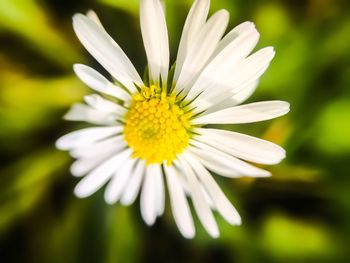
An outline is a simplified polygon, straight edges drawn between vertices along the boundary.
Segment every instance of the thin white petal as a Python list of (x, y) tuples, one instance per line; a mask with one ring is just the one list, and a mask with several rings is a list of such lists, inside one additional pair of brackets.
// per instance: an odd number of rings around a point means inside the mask
[(156, 185), (154, 173), (154, 169), (153, 165), (150, 165), (146, 167), (146, 172), (142, 189), (141, 194), (140, 200), (141, 204), (140, 205), (142, 218), (143, 218), (147, 225), (153, 225), (155, 221), (157, 216), (156, 199)]
[(81, 177), (85, 175), (93, 169), (98, 165), (100, 164), (109, 157), (113, 153), (109, 152), (106, 152), (98, 156), (86, 158), (76, 160), (71, 166), (70, 169), (72, 175), (76, 177)]
[(200, 188), (205, 201), (206, 202), (207, 202), (211, 210), (216, 210), (216, 207), (213, 201), (211, 196), (209, 194), (207, 190), (203, 185), (203, 184), (200, 183)]
[(118, 152), (127, 147), (126, 143), (122, 141), (118, 141), (114, 140), (116, 138), (111, 138), (95, 145), (80, 148), (73, 150), (73, 154), (80, 156), (78, 160), (73, 163), (70, 169), (73, 176), (79, 177), (84, 175), (113, 154)]
[(94, 193), (104, 185), (113, 175), (113, 174), (120, 166), (131, 154), (131, 149), (126, 150), (117, 154), (106, 161), (96, 168), (80, 181), (76, 187), (75, 186), (74, 192), (77, 197), (82, 198), (92, 195)]
[(248, 161), (264, 164), (275, 164), (280, 162), (285, 156), (285, 150), (279, 146), (273, 143), (260, 139), (250, 136), (235, 132), (216, 129), (200, 128), (195, 131), (202, 135), (194, 137), (195, 139), (200, 141), (213, 147), (219, 150)]
[(127, 56), (125, 54), (116, 42), (97, 24), (86, 16), (79, 14), (73, 15), (73, 27), (80, 41), (89, 52), (110, 74), (132, 92), (136, 91), (134, 83), (139, 86), (143, 86), (143, 83), (139, 75)]
[(241, 219), (237, 211), (231, 203), (224, 194), (218, 185), (208, 171), (195, 157), (195, 156), (188, 152), (184, 153), (184, 157), (187, 161), (192, 167), (198, 177), (205, 187), (207, 191), (213, 200), (216, 208), (221, 215), (231, 224), (236, 225), (241, 225)]
[(197, 36), (193, 43), (189, 49), (184, 62), (177, 82), (174, 90), (177, 92), (183, 91), (185, 95), (191, 87), (194, 81), (202, 70), (211, 56), (225, 31), (228, 23), (229, 17), (229, 13), (225, 10), (220, 10), (212, 16), (201, 30)]
[(193, 124), (231, 124), (250, 123), (262, 121), (272, 119), (284, 115), (289, 112), (290, 108), (289, 103), (282, 101), (268, 101), (264, 102), (260, 102), (237, 106), (225, 109), (212, 113), (201, 116), (197, 118), (192, 121)]
[(259, 83), (259, 80), (254, 80), (253, 82), (249, 83), (245, 86), (232, 97), (233, 102), (232, 106), (235, 106), (240, 104), (247, 100), (248, 98), (252, 96), (252, 95), (255, 91)]
[(116, 125), (117, 123), (116, 119), (117, 115), (109, 112), (104, 112), (90, 107), (84, 104), (79, 103), (75, 103), (70, 109), (64, 116), (64, 119), (70, 121), (80, 121), (98, 125)]
[(86, 14), (87, 17), (89, 18), (102, 28), (104, 29), (104, 28), (97, 14), (92, 10), (88, 10)]
[(214, 58), (226, 48), (230, 45), (231, 45), (233, 41), (243, 34), (244, 34), (252, 29), (256, 28), (255, 27), (254, 23), (247, 21), (238, 25), (234, 28), (227, 34), (224, 37), (219, 43), (215, 51), (212, 56)]
[(69, 133), (57, 140), (56, 147), (61, 150), (69, 150), (74, 148), (79, 147), (85, 146), (96, 142), (119, 133), (124, 129), (120, 126), (114, 126), (112, 127), (99, 127), (89, 128), (83, 129)]
[(110, 113), (114, 114), (120, 118), (124, 116), (127, 112), (127, 109), (109, 100), (103, 98), (99, 95), (95, 94), (93, 94), (84, 97), (85, 102), (90, 106), (95, 109), (102, 112)]
[(259, 83), (259, 81), (252, 81), (254, 82), (248, 84), (244, 87), (243, 87), (241, 91), (238, 92), (231, 97), (227, 93), (224, 99), (224, 96), (217, 98), (211, 101), (211, 105), (213, 105), (208, 107), (205, 112), (206, 114), (218, 111), (223, 109), (228, 108), (239, 105), (249, 98), (255, 91)]
[(265, 72), (275, 55), (274, 47), (266, 47), (259, 50), (245, 59), (245, 60), (233, 67), (234, 71), (234, 74), (232, 74), (232, 71), (228, 71), (226, 79), (232, 82), (233, 91), (239, 91), (241, 88), (241, 86), (256, 80), (261, 77), (261, 75)]
[(180, 175), (176, 171), (172, 166), (164, 165), (165, 174), (168, 188), (171, 206), (172, 212), (177, 226), (182, 235), (186, 238), (193, 238), (195, 234), (195, 230), (193, 221), (188, 203), (185, 194), (184, 190), (179, 180)]
[(192, 103), (195, 108), (194, 112), (198, 113), (223, 100), (230, 96), (229, 94), (235, 94), (241, 91), (248, 85), (258, 80), (268, 67), (275, 54), (273, 47), (269, 47), (259, 50), (242, 61), (239, 62), (230, 67), (220, 68), (224, 71), (219, 71), (211, 77), (208, 73), (208, 78), (201, 82), (203, 85), (202, 92)]
[[(236, 37), (221, 50), (204, 69), (196, 82), (190, 90), (186, 98), (191, 101), (199, 94), (205, 90), (211, 88), (214, 83), (221, 83), (223, 78), (229, 73), (232, 74), (231, 70), (235, 65), (239, 64), (242, 60), (246, 58), (256, 45), (259, 38), (259, 34), (254, 27), (248, 27), (247, 30)], [(216, 89), (224, 88), (224, 92), (228, 91), (227, 90), (226, 86), (220, 85), (216, 85)], [(232, 32), (237, 33), (236, 29), (233, 29)]]
[(88, 158), (80, 159), (77, 160), (71, 165), (70, 170), (71, 174), (76, 177), (80, 177), (85, 175), (85, 174), (89, 172), (106, 159), (106, 155), (102, 155), (97, 157), (92, 158)]
[(101, 154), (106, 151), (113, 150), (117, 150), (126, 147), (126, 144), (124, 140), (124, 136), (122, 135), (118, 135), (94, 143), (75, 148), (70, 151), (71, 156), (75, 158), (84, 158), (95, 157)]
[(191, 139), (191, 144), (196, 147), (190, 147), (189, 150), (196, 155), (207, 168), (220, 175), (228, 177), (238, 177), (242, 176), (257, 177), (264, 177), (272, 175), (267, 171), (263, 170), (238, 159), (223, 152), (217, 150), (207, 145)]
[(159, 216), (163, 214), (164, 213), (165, 203), (165, 197), (164, 188), (163, 175), (161, 169), (162, 168), (158, 165), (155, 165), (154, 172), (156, 188), (156, 205), (157, 215)]
[(118, 201), (124, 191), (127, 184), (130, 179), (133, 166), (136, 160), (134, 158), (130, 158), (125, 161), (125, 162), (120, 169), (118, 169), (111, 180), (111, 181), (107, 186), (104, 196), (105, 200), (108, 204), (113, 204)]
[(169, 46), (168, 35), (165, 18), (164, 11), (161, 4), (159, 0), (141, 0), (140, 5), (140, 14), (141, 28), (143, 40), (147, 56), (151, 79), (153, 82), (158, 83), (159, 78), (161, 75), (163, 85), (166, 85), (168, 73), (169, 65)]
[(176, 165), (180, 168), (187, 178), (189, 185), (192, 198), (194, 207), (197, 213), (200, 220), (204, 227), (211, 236), (215, 238), (219, 236), (219, 232), (218, 227), (209, 205), (205, 200), (201, 190), (200, 185), (192, 169), (189, 165), (186, 160), (179, 156), (178, 160), (176, 161)]
[(79, 64), (74, 64), (73, 68), (76, 74), (80, 79), (82, 81), (88, 86), (98, 92), (104, 93), (104, 94), (112, 96), (125, 101), (128, 102), (131, 98), (129, 94), (123, 89), (115, 84), (112, 83), (108, 80), (102, 75), (98, 72), (92, 68), (85, 65)]
[(174, 76), (173, 82), (176, 83), (180, 74), (181, 70), (189, 49), (195, 38), (205, 24), (208, 15), (210, 4), (210, 0), (196, 0), (193, 4), (186, 19), (181, 38), (179, 45)]
[(190, 190), (187, 179), (185, 176), (179, 176), (178, 179), (180, 182), (183, 188), (186, 195), (189, 196), (190, 196)]
[(145, 169), (145, 163), (143, 160), (139, 160), (134, 170), (131, 178), (121, 199), (121, 203), (124, 205), (128, 205), (132, 204), (135, 200), (139, 192), (144, 175)]

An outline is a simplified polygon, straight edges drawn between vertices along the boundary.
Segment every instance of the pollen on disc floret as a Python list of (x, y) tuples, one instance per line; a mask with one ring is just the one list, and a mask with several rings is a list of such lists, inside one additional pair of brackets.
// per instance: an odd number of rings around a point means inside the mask
[(133, 150), (133, 157), (146, 160), (147, 164), (163, 163), (165, 161), (169, 164), (175, 159), (176, 155), (180, 153), (188, 146), (190, 137), (190, 113), (186, 113), (176, 101), (176, 95), (168, 95), (160, 90), (157, 86), (143, 87), (140, 92), (134, 95), (128, 112), (125, 117), (125, 121), (124, 136), (127, 143)]

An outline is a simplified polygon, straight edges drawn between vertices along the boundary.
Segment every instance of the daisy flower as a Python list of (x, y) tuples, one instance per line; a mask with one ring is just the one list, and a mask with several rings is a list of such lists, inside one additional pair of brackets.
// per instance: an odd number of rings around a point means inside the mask
[(104, 197), (108, 204), (119, 202), (124, 205), (131, 205), (140, 193), (140, 206), (142, 218), (150, 226), (164, 213), (166, 185), (175, 222), (184, 237), (191, 238), (196, 234), (188, 198), (192, 200), (193, 207), (206, 231), (213, 237), (219, 237), (219, 230), (212, 211), (216, 211), (231, 225), (241, 225), (241, 217), (221, 190), (210, 172), (230, 178), (246, 177), (268, 177), (270, 173), (250, 163), (277, 164), (285, 157), (285, 151), (273, 143), (232, 131), (206, 127), (211, 124), (237, 124), (257, 122), (272, 119), (285, 114), (289, 111), (289, 103), (281, 101), (268, 101), (239, 105), (253, 93), (261, 76), (268, 67), (275, 53), (271, 46), (252, 52), (260, 36), (252, 22), (241, 23), (224, 36), (229, 18), (227, 10), (220, 10), (208, 18), (210, 0), (195, 0), (186, 19), (179, 46), (176, 63), (170, 68), (168, 35), (163, 5), (160, 0), (140, 0), (141, 30), (148, 62), (147, 76), (142, 79), (122, 49), (106, 32), (95, 13), (91, 11), (86, 15), (76, 14), (73, 18), (73, 27), (79, 39), (87, 50), (108, 72), (113, 80), (108, 79), (92, 68), (79, 64), (74, 65), (74, 71), (85, 84), (98, 93), (84, 97), (85, 103), (75, 104), (65, 116), (66, 120), (87, 122), (96, 126), (69, 133), (56, 141), (59, 149), (68, 151), (76, 160), (71, 167), (71, 172), (75, 177), (83, 177), (74, 190), (76, 196), (83, 198), (91, 195), (106, 185)]

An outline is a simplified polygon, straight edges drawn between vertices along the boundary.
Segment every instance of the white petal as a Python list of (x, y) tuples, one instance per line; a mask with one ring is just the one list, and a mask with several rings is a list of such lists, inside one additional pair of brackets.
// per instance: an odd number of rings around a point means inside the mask
[(238, 177), (242, 176), (257, 177), (263, 177), (270, 176), (269, 172), (259, 168), (253, 166), (247, 163), (225, 153), (217, 150), (207, 145), (191, 139), (191, 144), (197, 147), (190, 147), (189, 150), (196, 155), (207, 168), (220, 175), (228, 177)]
[[(232, 73), (231, 69), (236, 65), (240, 63), (244, 58), (246, 58), (256, 45), (259, 38), (259, 34), (254, 27), (248, 27), (248, 29), (236, 37), (221, 50), (204, 69), (196, 82), (190, 90), (186, 98), (191, 101), (202, 92), (207, 89), (212, 88), (213, 83), (221, 83), (223, 78), (229, 73), (226, 72)], [(216, 85), (216, 89), (224, 88), (223, 92), (227, 92), (227, 87), (223, 85)], [(232, 29), (234, 33), (238, 34), (236, 29)]]
[(128, 158), (129, 158), (131, 154), (131, 149), (126, 150), (117, 154), (106, 161), (96, 168), (80, 181), (76, 187), (75, 186), (74, 192), (77, 197), (82, 198), (92, 195), (94, 193), (100, 188), (112, 177), (114, 172), (119, 169), (120, 165)]
[(249, 84), (242, 88), (242, 90), (238, 92), (231, 97), (227, 93), (225, 97), (223, 96), (219, 98), (217, 98), (210, 104), (213, 105), (208, 107), (205, 112), (206, 114), (218, 111), (227, 108), (239, 105), (240, 104), (249, 98), (255, 91), (258, 85), (259, 81), (253, 81), (253, 82)]
[(104, 29), (102, 24), (97, 14), (92, 10), (88, 10), (86, 14), (87, 17), (89, 18), (102, 28)]
[(175, 92), (179, 92), (183, 90), (184, 94), (186, 94), (201, 71), (206, 64), (208, 60), (211, 56), (225, 31), (228, 23), (229, 15), (226, 10), (220, 10), (213, 15), (208, 21), (199, 33), (193, 42), (193, 43), (189, 49), (180, 74), (174, 90)]
[(176, 83), (180, 74), (181, 70), (189, 49), (195, 38), (199, 33), (202, 28), (205, 24), (208, 15), (210, 4), (210, 0), (196, 0), (193, 4), (186, 19), (178, 49), (175, 72), (173, 82)]
[(165, 18), (164, 11), (161, 4), (159, 0), (141, 0), (140, 5), (140, 14), (141, 28), (143, 40), (147, 56), (151, 79), (153, 82), (158, 83), (159, 77), (161, 76), (163, 82), (163, 86), (166, 85), (169, 67), (169, 48), (168, 35)]
[(255, 91), (259, 83), (259, 80), (255, 80), (251, 83), (249, 83), (245, 86), (238, 92), (232, 97), (233, 102), (232, 106), (235, 106), (240, 104), (247, 100), (248, 98), (252, 96), (252, 95)]
[(243, 34), (244, 34), (248, 31), (255, 28), (255, 27), (254, 23), (247, 21), (238, 25), (234, 28), (227, 34), (224, 37), (219, 43), (215, 51), (212, 56), (213, 58), (217, 56), (219, 53), (230, 45), (231, 45), (233, 41)]
[(232, 71), (227, 73), (227, 79), (233, 83), (233, 91), (238, 91), (242, 85), (246, 85), (246, 84), (256, 80), (261, 77), (261, 75), (265, 72), (275, 55), (274, 47), (266, 47), (259, 50), (247, 58), (241, 63), (237, 64), (234, 69), (234, 74), (232, 74)]
[(216, 210), (216, 207), (214, 203), (213, 202), (212, 198), (209, 194), (207, 190), (203, 185), (203, 184), (200, 183), (200, 188), (205, 201), (206, 202), (207, 202), (211, 210)]
[(222, 71), (210, 78), (210, 76), (200, 83), (204, 84), (203, 91), (192, 103), (196, 108), (194, 112), (197, 113), (207, 109), (211, 106), (220, 102), (228, 97), (228, 94), (235, 94), (239, 92), (248, 85), (258, 80), (268, 67), (275, 54), (275, 53), (272, 47), (268, 47), (258, 51), (247, 58), (231, 67), (223, 68), (227, 70)]
[(136, 90), (134, 83), (139, 86), (143, 86), (143, 83), (138, 73), (128, 58), (116, 42), (97, 24), (86, 16), (79, 14), (73, 15), (73, 27), (80, 41), (89, 52), (109, 73), (126, 87), (130, 92), (135, 92)]
[(111, 181), (107, 186), (104, 196), (105, 200), (108, 204), (113, 204), (117, 202), (121, 196), (127, 184), (130, 179), (133, 166), (136, 160), (136, 159), (132, 158), (128, 158), (125, 162), (120, 169), (118, 169), (111, 180)]
[(284, 115), (289, 112), (290, 108), (289, 103), (282, 101), (267, 101), (265, 102), (260, 102), (237, 106), (225, 109), (212, 113), (201, 116), (193, 120), (191, 124), (231, 124), (250, 123), (262, 121), (272, 119)]
[(83, 176), (89, 172), (93, 169), (98, 165), (100, 164), (112, 154), (111, 152), (105, 152), (105, 153), (98, 156), (80, 159), (77, 160), (71, 165), (70, 170), (72, 175), (76, 177), (80, 177)]
[(185, 176), (179, 176), (178, 179), (182, 186), (184, 191), (187, 196), (190, 196), (190, 190), (187, 179)]
[[(97, 144), (90, 147), (84, 147), (73, 150), (73, 154), (80, 156), (81, 159), (79, 159), (73, 163), (70, 170), (73, 176), (79, 177), (84, 175), (110, 156), (120, 151), (127, 147), (126, 143), (122, 141), (118, 141), (114, 140), (115, 138), (110, 139), (106, 140), (101, 143), (97, 143)], [(106, 144), (110, 142), (110, 144)], [(86, 150), (86, 152), (83, 151)]]
[(104, 93), (104, 94), (112, 96), (125, 101), (127, 102), (130, 101), (131, 97), (130, 96), (125, 90), (118, 86), (112, 83), (108, 80), (102, 75), (98, 72), (92, 68), (85, 65), (79, 64), (75, 64), (73, 68), (76, 74), (80, 79), (82, 81), (88, 86), (98, 92)]
[(196, 148), (190, 146), (189, 151), (197, 157), (203, 165), (211, 171), (221, 176), (223, 176), (233, 178), (238, 178), (242, 176), (242, 175), (232, 168), (222, 164), (223, 160), (218, 160), (209, 156), (202, 151)]
[(85, 174), (89, 172), (98, 165), (106, 159), (106, 155), (102, 155), (97, 157), (92, 158), (88, 158), (80, 159), (77, 160), (71, 165), (70, 170), (71, 174), (76, 177), (80, 177), (85, 175)]
[(127, 109), (109, 100), (103, 98), (99, 95), (95, 94), (93, 94), (84, 97), (85, 102), (90, 106), (95, 109), (102, 112), (110, 113), (114, 114), (120, 118), (124, 116), (127, 112)]
[(116, 125), (117, 123), (116, 119), (117, 115), (109, 112), (104, 112), (90, 107), (84, 104), (79, 103), (75, 103), (70, 109), (64, 116), (64, 119), (70, 121), (80, 121), (87, 122), (92, 124), (101, 125)]
[(198, 177), (205, 187), (207, 191), (213, 200), (216, 207), (218, 211), (230, 224), (237, 225), (241, 225), (241, 219), (237, 211), (221, 190), (213, 178), (208, 171), (195, 157), (195, 156), (188, 152), (184, 153), (184, 157), (187, 161), (192, 167)]
[(189, 185), (192, 198), (194, 207), (197, 213), (200, 220), (204, 227), (211, 236), (215, 238), (219, 236), (219, 231), (216, 222), (209, 205), (205, 200), (201, 190), (200, 185), (192, 169), (189, 165), (186, 160), (185, 161), (180, 155), (178, 159), (175, 163), (180, 168), (187, 178)]
[(285, 150), (279, 146), (273, 143), (260, 139), (250, 136), (239, 133), (228, 131), (216, 129), (200, 128), (195, 131), (202, 135), (194, 137), (195, 139), (200, 141), (213, 147), (219, 150), (227, 153), (239, 158), (249, 161), (264, 164), (275, 164), (280, 162), (285, 156)]
[(74, 148), (88, 145), (116, 134), (120, 133), (124, 129), (120, 126), (114, 126), (112, 127), (99, 127), (89, 128), (83, 129), (69, 133), (57, 140), (56, 147), (61, 150), (69, 150)]
[(189, 206), (185, 195), (184, 190), (179, 180), (180, 175), (176, 171), (172, 166), (164, 165), (165, 174), (168, 188), (171, 205), (172, 212), (176, 223), (182, 235), (186, 238), (193, 238), (195, 234), (195, 230)]
[(164, 213), (165, 203), (165, 198), (164, 187), (163, 176), (160, 165), (155, 165), (154, 172), (156, 188), (156, 205), (157, 215), (159, 216), (163, 214)]
[(124, 136), (122, 135), (119, 135), (106, 139), (90, 144), (75, 148), (70, 151), (71, 156), (75, 158), (87, 158), (92, 157), (92, 158), (102, 154), (106, 151), (115, 150), (121, 149), (127, 146), (124, 140)]
[(142, 189), (141, 194), (140, 200), (141, 204), (140, 203), (142, 217), (148, 226), (149, 225), (153, 225), (155, 221), (157, 216), (156, 199), (156, 183), (154, 173), (154, 169), (153, 165), (148, 165), (146, 168), (146, 172)]
[(125, 190), (121, 199), (121, 203), (124, 205), (128, 205), (132, 204), (135, 200), (139, 192), (144, 175), (145, 169), (145, 163), (143, 160), (139, 160), (134, 170), (131, 178)]

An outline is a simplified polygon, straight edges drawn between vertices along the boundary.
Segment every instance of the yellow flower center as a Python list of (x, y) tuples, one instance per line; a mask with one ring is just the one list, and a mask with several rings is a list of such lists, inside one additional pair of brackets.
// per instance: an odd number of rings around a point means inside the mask
[(176, 95), (168, 95), (155, 86), (141, 88), (141, 92), (134, 95), (128, 112), (125, 117), (125, 122), (124, 134), (126, 142), (133, 150), (133, 157), (146, 160), (147, 164), (162, 163), (165, 161), (169, 164), (175, 159), (177, 154), (181, 153), (189, 145), (190, 131), (190, 125), (189, 120), (192, 113), (185, 113), (180, 104), (176, 102)]

